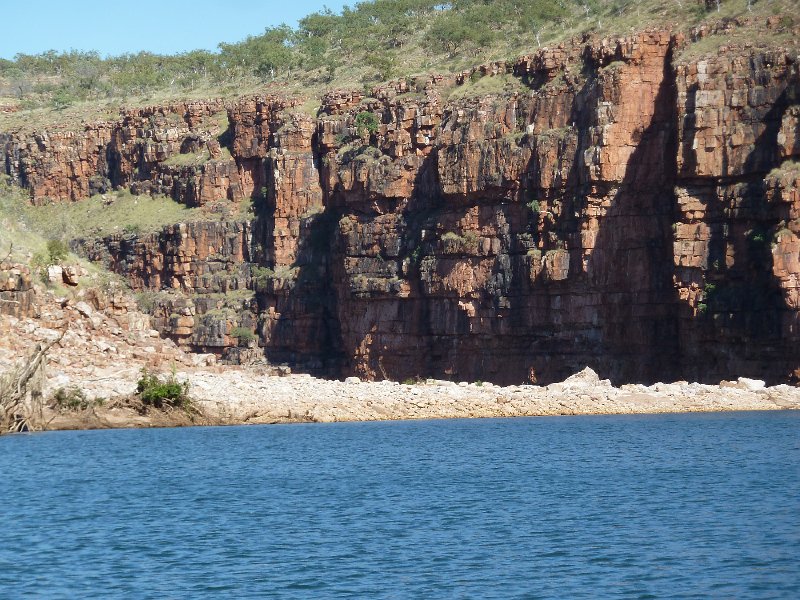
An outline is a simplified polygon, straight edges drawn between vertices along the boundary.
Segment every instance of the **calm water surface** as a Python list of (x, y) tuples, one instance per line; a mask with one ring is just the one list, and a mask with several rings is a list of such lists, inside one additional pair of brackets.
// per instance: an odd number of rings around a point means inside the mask
[(0, 597), (82, 597), (469, 598), (683, 597), (800, 598), (800, 412), (695, 415), (544, 418), (74, 432), (5, 437), (0, 440)]

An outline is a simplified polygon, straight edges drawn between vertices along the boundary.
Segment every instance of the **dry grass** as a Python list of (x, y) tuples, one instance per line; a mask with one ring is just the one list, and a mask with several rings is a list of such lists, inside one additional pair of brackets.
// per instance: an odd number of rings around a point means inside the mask
[(530, 89), (525, 86), (519, 79), (511, 75), (505, 74), (491, 76), (485, 76), (478, 78), (468, 79), (461, 85), (450, 88), (445, 95), (447, 100), (456, 100), (479, 97), (488, 95), (509, 94), (515, 93), (526, 94), (530, 94)]
[(166, 197), (134, 196), (127, 192), (117, 192), (105, 195), (106, 201), (99, 195), (77, 203), (56, 203), (40, 206), (31, 206), (24, 192), (7, 185), (1, 185), (0, 191), (0, 251), (4, 254), (13, 242), (13, 257), (18, 260), (28, 261), (34, 254), (44, 253), (47, 240), (56, 239), (67, 241), (78, 238), (100, 237), (114, 233), (145, 233), (157, 231), (169, 224), (205, 219), (209, 217), (199, 208), (190, 209)]
[[(723, 0), (718, 11), (706, 12), (698, 0), (598, 0), (590, 2), (592, 9), (589, 15), (575, 5), (570, 16), (536, 31), (522, 31), (516, 26), (506, 25), (489, 48), (467, 44), (457, 52), (449, 54), (441, 49), (430, 47), (425, 38), (426, 28), (422, 27), (404, 39), (402, 46), (387, 51), (393, 63), (391, 78), (432, 73), (454, 73), (492, 60), (512, 60), (518, 56), (536, 51), (539, 46), (553, 45), (591, 33), (602, 36), (616, 37), (649, 27), (667, 27), (686, 32), (701, 23), (712, 23), (727, 19), (751, 19), (751, 24), (731, 34), (707, 36), (697, 43), (689, 43), (680, 53), (678, 60), (688, 60), (718, 52), (721, 47), (731, 43), (752, 42), (756, 48), (797, 43), (794, 28), (799, 23), (797, 0)], [(295, 70), (267, 83), (254, 76), (244, 76), (218, 84), (206, 80), (190, 89), (170, 87), (142, 95), (125, 95), (79, 102), (65, 108), (30, 108), (11, 113), (0, 112), (0, 131), (29, 130), (60, 127), (77, 130), (87, 122), (117, 119), (121, 106), (133, 108), (176, 101), (220, 98), (231, 101), (242, 96), (267, 93), (277, 93), (301, 98), (298, 111), (314, 116), (321, 97), (326, 91), (343, 88), (368, 90), (381, 82), (377, 70), (358, 52), (349, 55), (331, 48), (325, 62), (338, 64), (332, 79), (327, 69)], [(486, 81), (454, 90), (453, 98), (503, 91), (491, 87), (498, 82)], [(766, 16), (783, 15), (788, 19), (780, 29), (766, 30)], [(20, 104), (20, 100), (8, 97), (8, 102), (0, 99), (0, 104)], [(0, 81), (0, 89), (11, 90), (10, 83)]]
[[(169, 166), (182, 167), (196, 166), (201, 166), (211, 161), (212, 157), (206, 148), (200, 152), (196, 153), (176, 154), (163, 161), (162, 164)], [(219, 149), (221, 154), (219, 158), (213, 160), (225, 161), (230, 160), (232, 156), (228, 148), (222, 147)]]
[(729, 51), (732, 47), (737, 49), (750, 48), (760, 50), (792, 45), (797, 45), (797, 40), (793, 33), (789, 31), (772, 32), (768, 31), (760, 31), (757, 35), (753, 35), (753, 30), (734, 30), (729, 33), (719, 33), (705, 36), (695, 42), (688, 43), (681, 51), (676, 54), (675, 63), (684, 64), (705, 58), (710, 58)]

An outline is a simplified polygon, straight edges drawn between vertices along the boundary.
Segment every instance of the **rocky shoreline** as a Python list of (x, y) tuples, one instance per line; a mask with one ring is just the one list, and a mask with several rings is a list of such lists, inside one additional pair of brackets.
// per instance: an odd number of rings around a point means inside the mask
[[(340, 381), (294, 373), (287, 367), (260, 365), (243, 366), (220, 364), (214, 355), (188, 353), (150, 327), (150, 317), (138, 311), (132, 298), (122, 290), (78, 289), (69, 297), (60, 297), (37, 286), (25, 291), (15, 291), (16, 297), (29, 292), (24, 313), (0, 314), (0, 364), (3, 372), (24, 358), (38, 344), (64, 337), (50, 349), (42, 393), (46, 406), (42, 420), (50, 430), (143, 427), (498, 417), (699, 412), (800, 409), (800, 388), (787, 385), (766, 386), (761, 380), (742, 378), (713, 385), (687, 382), (613, 385), (588, 367), (561, 382), (548, 385), (498, 385), (487, 382), (458, 382), (428, 379), (409, 384), (390, 381), (362, 381), (353, 376)], [(145, 410), (134, 394), (143, 369), (155, 373), (173, 370), (178, 380), (187, 382), (195, 410), (190, 413), (179, 410)], [(59, 391), (78, 390), (86, 405), (80, 410), (64, 408), (53, 401)]]
[[(364, 382), (351, 378), (345, 381), (325, 380), (303, 375), (267, 376), (242, 368), (234, 368), (219, 372), (197, 370), (179, 373), (179, 377), (191, 381), (191, 394), (198, 414), (190, 415), (178, 410), (140, 413), (118, 402), (77, 412), (51, 413), (49, 429), (82, 429), (203, 425), (224, 425), (465, 418), (489, 418), (534, 416), (674, 413), (800, 409), (800, 389), (785, 385), (766, 387), (760, 381), (745, 379), (713, 385), (682, 382), (665, 384), (612, 386), (607, 380), (601, 380), (588, 368), (562, 382), (545, 386), (498, 386), (488, 383), (458, 383), (434, 380), (412, 384), (404, 384), (390, 381)], [(112, 384), (118, 390), (129, 393), (134, 391), (137, 371), (127, 368)]]

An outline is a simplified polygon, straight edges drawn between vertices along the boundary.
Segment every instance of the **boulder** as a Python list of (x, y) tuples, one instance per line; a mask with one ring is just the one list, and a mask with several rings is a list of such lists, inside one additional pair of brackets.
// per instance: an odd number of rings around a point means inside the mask
[(51, 265), (47, 267), (47, 278), (50, 283), (59, 284), (64, 282), (64, 277), (63, 270), (62, 266), (58, 265)]
[(94, 310), (92, 308), (89, 304), (83, 301), (79, 301), (73, 306), (84, 318), (91, 319), (94, 314)]
[(76, 266), (63, 266), (62, 269), (62, 280), (66, 285), (73, 286), (77, 286), (80, 275), (80, 269)]
[(752, 379), (743, 377), (739, 377), (737, 380), (740, 388), (745, 389), (751, 391), (756, 391), (765, 389), (766, 385), (765, 381), (761, 380)]

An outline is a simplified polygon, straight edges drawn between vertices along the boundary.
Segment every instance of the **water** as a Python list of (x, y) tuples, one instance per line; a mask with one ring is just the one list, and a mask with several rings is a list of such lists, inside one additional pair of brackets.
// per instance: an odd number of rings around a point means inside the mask
[(800, 412), (622, 417), (583, 417), (71, 432), (60, 432), (0, 438), (0, 597), (76, 597), (475, 598), (677, 597), (800, 598)]

